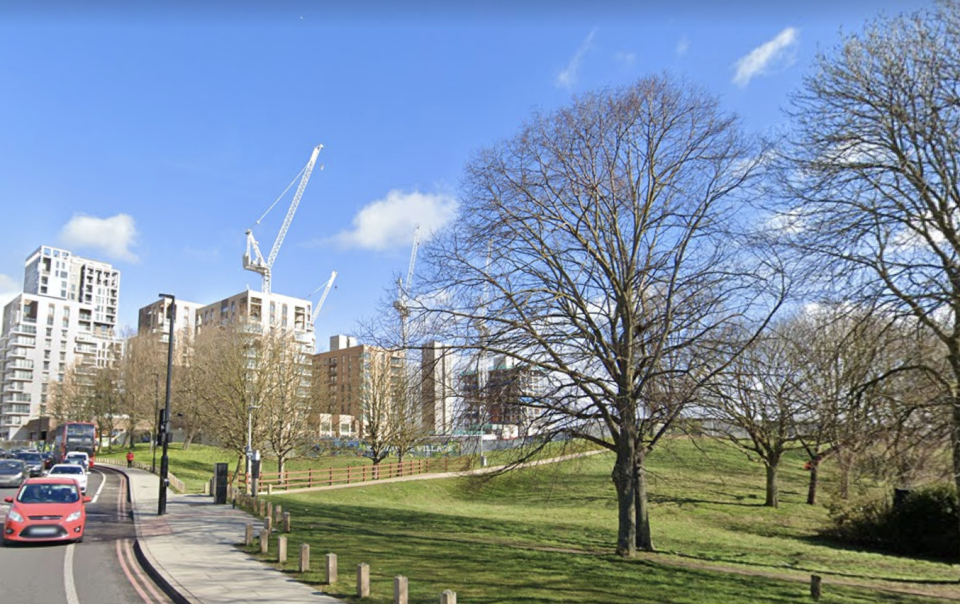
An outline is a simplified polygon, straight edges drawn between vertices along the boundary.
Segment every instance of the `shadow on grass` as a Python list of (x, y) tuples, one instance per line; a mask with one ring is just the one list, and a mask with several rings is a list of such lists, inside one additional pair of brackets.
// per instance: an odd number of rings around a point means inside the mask
[[(307, 584), (327, 591), (331, 596), (352, 600), (352, 595), (343, 592), (354, 580), (351, 570), (360, 561), (371, 565), (371, 581), (378, 580), (382, 592), (397, 574), (407, 576), (427, 593), (415, 601), (434, 599), (443, 589), (454, 589), (461, 598), (480, 603), (505, 602), (545, 603), (559, 601), (602, 602), (616, 603), (689, 601), (690, 593), (711, 593), (711, 598), (702, 602), (795, 602), (803, 593), (802, 582), (769, 576), (788, 570), (781, 566), (745, 563), (741, 560), (677, 556), (711, 565), (724, 563), (763, 570), (753, 574), (684, 566), (653, 560), (623, 559), (613, 554), (613, 543), (600, 542), (596, 535), (583, 534), (564, 543), (556, 543), (557, 532), (544, 534), (522, 522), (476, 518), (463, 515), (321, 503), (304, 510), (302, 502), (275, 497), (282, 505), (301, 508), (292, 539), (309, 545), (320, 569), (303, 575), (287, 568), (284, 573)], [(326, 552), (338, 553), (341, 581), (334, 586), (326, 586), (323, 557)], [(853, 597), (838, 601), (901, 601), (895, 596), (874, 594), (867, 598)], [(876, 581), (889, 579), (831, 572), (834, 576), (853, 577)], [(949, 581), (913, 581), (890, 579), (904, 583), (949, 584)]]

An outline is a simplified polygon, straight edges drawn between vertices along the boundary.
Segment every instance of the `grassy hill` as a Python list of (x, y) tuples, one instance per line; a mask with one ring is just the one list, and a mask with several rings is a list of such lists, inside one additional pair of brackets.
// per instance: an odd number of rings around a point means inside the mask
[[(321, 569), (324, 553), (338, 554), (341, 582), (325, 587), (322, 571), (299, 577), (340, 598), (352, 599), (356, 565), (366, 561), (371, 569), (372, 603), (391, 603), (393, 576), (405, 575), (410, 581), (410, 602), (436, 602), (444, 589), (456, 590), (460, 602), (537, 604), (551, 602), (643, 603), (684, 602), (728, 604), (755, 602), (797, 602), (809, 600), (808, 583), (811, 572), (824, 576), (824, 603), (937, 602), (960, 598), (960, 565), (837, 548), (816, 538), (816, 531), (828, 521), (825, 507), (804, 504), (807, 475), (799, 459), (785, 461), (781, 487), (782, 506), (778, 509), (763, 508), (763, 468), (727, 446), (716, 442), (679, 439), (666, 443), (651, 458), (652, 527), (658, 552), (626, 561), (613, 555), (616, 537), (616, 503), (610, 477), (613, 456), (606, 454), (517, 472), (489, 480), (469, 478), (418, 481), (272, 496), (271, 500), (292, 512), (294, 527), (288, 551), (296, 553), (300, 543), (310, 543), (314, 568)], [(293, 573), (295, 558), (282, 568)]]

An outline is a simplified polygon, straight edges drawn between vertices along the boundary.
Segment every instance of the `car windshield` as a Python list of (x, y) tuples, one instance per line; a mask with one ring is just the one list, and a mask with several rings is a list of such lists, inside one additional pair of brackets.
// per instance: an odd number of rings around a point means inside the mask
[(83, 470), (80, 466), (72, 465), (70, 466), (56, 466), (50, 470), (50, 474), (83, 474)]
[(17, 460), (0, 460), (0, 473), (5, 474), (14, 474), (22, 472), (24, 469), (24, 462)]
[(18, 456), (23, 460), (29, 462), (41, 462), (43, 457), (38, 453), (22, 453)]
[(65, 503), (76, 503), (79, 499), (79, 495), (75, 484), (28, 484), (23, 487), (16, 501), (26, 504)]

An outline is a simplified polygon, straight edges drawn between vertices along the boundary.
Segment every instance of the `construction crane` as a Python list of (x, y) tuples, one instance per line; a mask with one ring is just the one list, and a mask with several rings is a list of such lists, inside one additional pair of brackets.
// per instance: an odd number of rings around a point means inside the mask
[[(316, 321), (321, 309), (337, 275), (337, 271), (332, 271), (330, 278), (323, 287), (324, 289), (323, 293), (315, 306), (311, 320), (311, 324), (315, 324)], [(309, 295), (312, 295), (321, 289), (319, 288)]]
[(404, 282), (402, 278), (397, 280), (397, 297), (393, 304), (394, 307), (398, 312), (401, 322), (401, 336), (404, 346), (407, 338), (406, 327), (407, 319), (409, 315), (408, 294), (413, 280), (416, 257), (420, 239), (420, 226), (417, 225), (414, 235), (412, 248), (406, 280)]
[[(259, 273), (262, 277), (262, 293), (267, 294), (271, 293), (271, 270), (298, 206), (303, 193), (316, 163), (318, 155), (324, 145), (319, 145), (313, 149), (310, 159), (301, 172), (302, 176), (298, 174), (301, 178), (277, 237), (267, 259), (262, 256), (258, 243), (254, 237), (251, 229), (246, 230), (247, 242), (247, 248), (243, 258), (243, 265), (244, 269)], [(256, 223), (258, 225), (279, 201), (293, 183), (293, 181), (267, 210)]]

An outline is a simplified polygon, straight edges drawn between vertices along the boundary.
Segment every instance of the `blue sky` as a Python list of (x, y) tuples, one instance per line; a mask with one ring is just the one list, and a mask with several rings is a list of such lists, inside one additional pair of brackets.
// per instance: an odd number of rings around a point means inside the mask
[(165, 292), (193, 302), (210, 303), (261, 284), (259, 275), (242, 269), (246, 230), (252, 227), (265, 256), (270, 251), (291, 200), (292, 189), (257, 227), (256, 221), (294, 179), (316, 145), (325, 145), (315, 170), (273, 268), (273, 291), (303, 298), (339, 273), (316, 324), (319, 348), (325, 351), (330, 334), (349, 334), (393, 292), (395, 278), (406, 272), (415, 225), (421, 225), (425, 237), (455, 216), (462, 168), (473, 152), (514, 134), (533, 111), (548, 111), (587, 91), (627, 84), (651, 73), (669, 72), (706, 88), (752, 132), (771, 132), (787, 126), (782, 110), (818, 50), (834, 47), (841, 31), (857, 31), (881, 10), (893, 13), (931, 5), (911, 0), (777, 2), (684, 0), (669, 2), (426, 1), (310, 2), (0, 2), (0, 206), (4, 228), (0, 244), (0, 303), (21, 291), (24, 258), (41, 244), (62, 246), (82, 256), (110, 262), (122, 271), (120, 323), (135, 329), (138, 310)]

